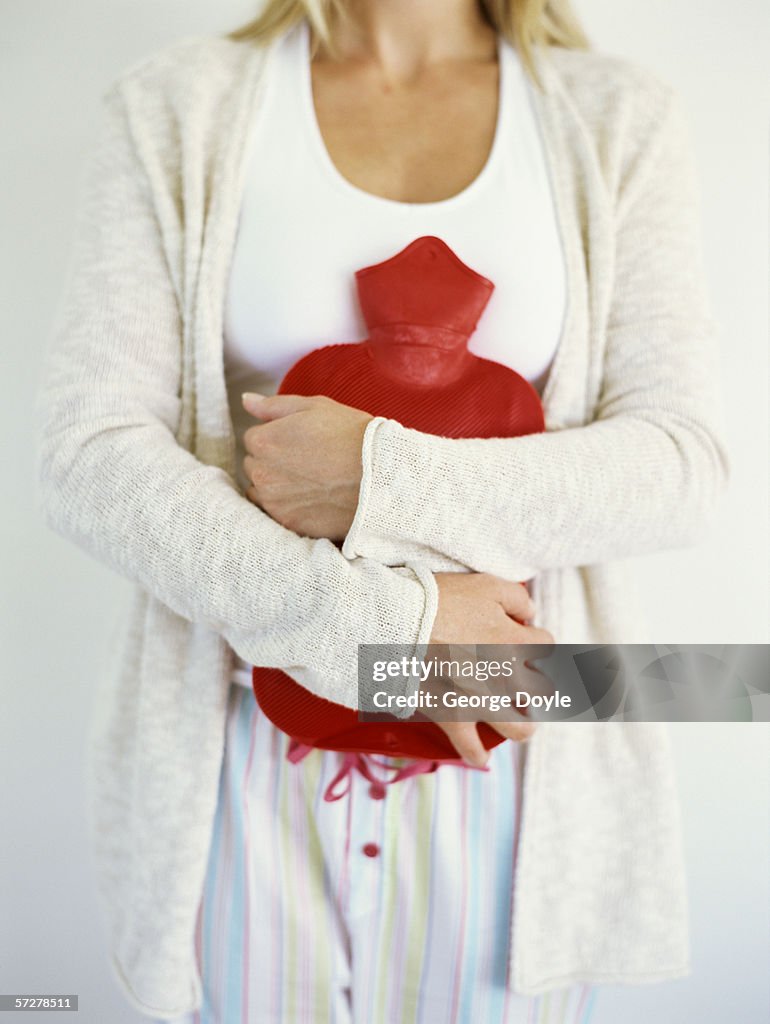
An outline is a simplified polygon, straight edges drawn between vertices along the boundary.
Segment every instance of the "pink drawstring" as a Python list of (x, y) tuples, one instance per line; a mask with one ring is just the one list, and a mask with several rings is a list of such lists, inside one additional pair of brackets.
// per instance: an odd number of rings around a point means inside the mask
[[(349, 793), (351, 784), (351, 775), (354, 770), (359, 771), (371, 784), (370, 793), (374, 799), (382, 799), (385, 795), (385, 787), (418, 774), (427, 774), (435, 772), (444, 762), (440, 760), (420, 759), (410, 759), (410, 763), (400, 768), (382, 762), (373, 755), (356, 752), (349, 752), (344, 754), (341, 768), (329, 784), (323, 797), (327, 802), (337, 801)], [(286, 759), (296, 764), (316, 748), (291, 738)], [(392, 773), (391, 778), (378, 778), (371, 770), (370, 763)], [(337, 793), (337, 788), (344, 781), (346, 787)], [(460, 767), (469, 767), (460, 762)], [(485, 767), (483, 771), (490, 770)]]

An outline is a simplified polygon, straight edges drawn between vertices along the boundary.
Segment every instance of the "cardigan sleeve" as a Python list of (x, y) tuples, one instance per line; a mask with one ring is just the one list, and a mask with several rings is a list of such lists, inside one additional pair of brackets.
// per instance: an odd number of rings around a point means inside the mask
[(349, 557), (368, 556), (393, 565), (424, 552), (447, 557), (471, 569), (520, 580), (550, 568), (592, 564), (694, 542), (708, 523), (728, 477), (728, 459), (722, 437), (722, 408), (718, 384), (716, 335), (706, 296), (700, 239), (698, 189), (686, 118), (677, 92), (663, 85), (663, 103), (615, 173), (615, 276), (606, 330), (601, 388), (593, 419), (587, 424), (519, 438), (453, 439), (426, 434), (382, 416), (368, 424), (362, 453), (363, 469), (358, 508), (341, 550)]
[(298, 671), (304, 684), (318, 694), (353, 708), (357, 703), (357, 643), (427, 644), (436, 610), (436, 583), (425, 566), (391, 568), (365, 558), (346, 559), (328, 539), (300, 538), (243, 498), (230, 474), (218, 466), (202, 462), (175, 439), (181, 411), (183, 321), (157, 214), (158, 195), (140, 155), (128, 106), (118, 84), (104, 93), (100, 132), (82, 179), (76, 230), (65, 284), (51, 331), (38, 400), (37, 498), (48, 526), (145, 589), (187, 620), (204, 624), (222, 635), (240, 656), (250, 663)]

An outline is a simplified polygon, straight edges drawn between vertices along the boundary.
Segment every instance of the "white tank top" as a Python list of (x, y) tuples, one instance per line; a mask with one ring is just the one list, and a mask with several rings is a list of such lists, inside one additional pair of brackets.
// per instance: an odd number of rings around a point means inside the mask
[[(389, 258), (422, 234), (438, 236), (469, 266), (496, 286), (468, 346), (472, 353), (514, 368), (541, 392), (561, 334), (566, 302), (566, 273), (552, 191), (528, 79), (514, 47), (499, 37), (499, 100), (495, 133), (488, 159), (478, 176), (462, 192), (438, 202), (407, 203), (375, 196), (348, 182), (335, 166), (325, 146), (315, 114), (310, 66), (310, 31), (305, 20), (277, 41), (267, 69), (267, 80), (247, 144), (246, 178), (224, 313), (224, 359), (229, 401), (236, 434), (239, 482), (244, 489), (242, 436), (255, 420), (243, 411), (240, 394), (248, 389), (272, 395), (288, 369), (310, 351), (325, 344), (358, 342), (367, 336), (356, 298), (354, 271)], [(234, 679), (250, 687), (249, 668), (238, 658)]]

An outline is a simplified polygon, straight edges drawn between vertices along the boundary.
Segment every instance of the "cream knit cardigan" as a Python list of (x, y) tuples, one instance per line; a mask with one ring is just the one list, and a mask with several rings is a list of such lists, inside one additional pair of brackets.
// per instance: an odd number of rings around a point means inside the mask
[[(615, 58), (552, 48), (538, 58), (545, 89), (536, 98), (557, 205), (569, 284), (568, 308), (558, 353), (544, 396), (548, 433), (520, 439), (448, 440), (418, 433), (380, 416), (366, 428), (361, 499), (343, 554), (330, 541), (299, 538), (242, 498), (235, 483), (235, 447), (223, 372), (222, 330), (224, 297), (244, 179), (244, 142), (260, 96), (267, 49), (213, 35), (184, 37), (125, 69), (105, 92), (101, 134), (89, 161), (68, 280), (55, 321), (40, 399), (40, 500), (50, 526), (137, 584), (133, 602), (97, 691), (88, 750), (88, 801), (95, 868), (108, 924), (112, 964), (130, 1002), (145, 1014), (169, 1018), (201, 1005), (192, 939), (217, 798), (233, 649), (248, 662), (283, 667), (317, 693), (354, 706), (358, 642), (426, 643), (436, 614), (436, 587), (429, 567), (469, 567), (517, 579), (523, 565), (535, 567), (538, 620), (564, 642), (634, 642), (647, 639), (622, 559), (691, 541), (708, 521), (727, 474), (716, 385), (715, 335), (703, 287), (695, 181), (681, 102), (671, 88), (640, 68)], [(520, 993), (536, 993), (577, 980), (634, 983), (681, 976), (688, 971), (687, 903), (677, 799), (667, 733), (660, 724), (542, 724), (528, 745), (512, 936), (511, 983)]]

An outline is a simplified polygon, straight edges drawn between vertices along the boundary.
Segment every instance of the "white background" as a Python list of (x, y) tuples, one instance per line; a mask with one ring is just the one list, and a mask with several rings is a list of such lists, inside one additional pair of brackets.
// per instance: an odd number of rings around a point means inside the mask
[[(100, 92), (128, 63), (185, 34), (229, 29), (254, 13), (248, 0), (28, 0), (4, 7), (0, 31), (0, 93), (3, 102), (2, 175), (3, 398), (0, 404), (4, 491), (2, 519), (2, 717), (0, 721), (0, 992), (75, 992), (81, 995), (80, 1021), (116, 1024), (141, 1020), (120, 996), (107, 965), (83, 827), (82, 749), (93, 685), (108, 650), (106, 638), (126, 596), (126, 583), (44, 528), (35, 509), (33, 462), (33, 401), (47, 335), (69, 251), (80, 172), (98, 121)], [(769, 32), (764, 0), (582, 0), (579, 10), (596, 47), (637, 60), (680, 89), (688, 106), (702, 185), (703, 235), (714, 312), (720, 324), (724, 385), (732, 464), (732, 486), (715, 527), (697, 548), (659, 554), (642, 564), (645, 593), (660, 642), (768, 642), (768, 380), (766, 327), (767, 99), (764, 84)], [(767, 973), (770, 956), (768, 726), (711, 724), (674, 726), (685, 818), (693, 928), (694, 974), (686, 981), (629, 989), (605, 989), (593, 1024), (758, 1023), (770, 1019)]]

